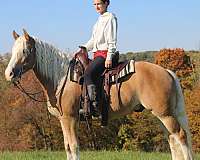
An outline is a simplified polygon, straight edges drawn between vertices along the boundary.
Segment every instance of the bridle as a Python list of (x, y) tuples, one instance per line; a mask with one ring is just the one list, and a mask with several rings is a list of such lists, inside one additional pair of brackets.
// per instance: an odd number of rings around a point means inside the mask
[[(27, 68), (27, 67), (29, 63), (27, 62), (26, 62), (28, 58), (29, 54), (30, 55), (36, 54), (36, 50), (35, 46), (29, 49), (27, 48), (23, 50), (23, 54), (25, 55), (25, 63), (20, 66), (20, 68), (17, 68), (17, 75), (15, 72), (14, 74), (16, 78), (15, 78), (11, 81), (14, 85), (16, 87), (23, 93), (33, 100), (39, 102), (50, 102), (50, 100), (40, 100), (35, 98), (36, 95), (43, 93), (43, 91), (41, 91), (33, 93), (27, 92), (25, 88), (22, 85), (20, 81), (23, 74), (29, 69), (34, 69), (36, 65), (36, 61), (34, 61), (34, 64), (30, 67)], [(70, 62), (68, 67), (66, 76), (63, 84), (60, 90), (55, 96), (58, 96), (60, 93), (60, 97), (62, 97), (62, 92), (63, 94), (64, 87), (67, 81), (67, 79), (69, 72), (69, 68), (71, 67), (73, 60), (73, 58)], [(60, 103), (61, 105), (61, 98), (59, 98)]]
[(13, 84), (16, 80), (16, 78), (18, 82), (21, 78), (23, 73), (24, 74), (27, 70), (31, 69), (35, 69), (34, 68), (36, 64), (36, 61), (34, 61), (33, 65), (32, 63), (30, 68), (29, 65), (30, 67), (30, 63), (27, 61), (32, 58), (32, 56), (36, 54), (36, 50), (35, 45), (34, 47), (30, 47), (30, 48), (23, 49), (23, 55), (25, 56), (24, 58), (24, 62), (23, 64), (18, 66), (17, 68), (17, 65), (13, 71), (12, 71), (14, 75), (14, 79), (12, 80)]
[(34, 96), (39, 94), (43, 92), (44, 91), (41, 91), (33, 93), (27, 92), (22, 85), (20, 81), (23, 74), (29, 69), (34, 69), (36, 65), (36, 60), (31, 67), (27, 67), (31, 64), (28, 63), (29, 56), (32, 55), (36, 54), (36, 49), (34, 45), (34, 47), (23, 49), (23, 55), (25, 56), (25, 60), (24, 64), (20, 65), (20, 67), (17, 67), (14, 72), (14, 79), (11, 81), (14, 85), (16, 87), (23, 93), (33, 100), (39, 102), (47, 102), (47, 100), (39, 100), (34, 97)]

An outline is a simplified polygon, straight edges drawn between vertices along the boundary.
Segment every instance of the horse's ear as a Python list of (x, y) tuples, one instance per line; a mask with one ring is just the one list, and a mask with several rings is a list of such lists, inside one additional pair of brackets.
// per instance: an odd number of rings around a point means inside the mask
[(19, 37), (19, 36), (15, 31), (14, 29), (13, 34), (13, 36), (15, 40)]
[(24, 36), (27, 41), (31, 40), (30, 39), (30, 37), (28, 33), (24, 28), (23, 30)]

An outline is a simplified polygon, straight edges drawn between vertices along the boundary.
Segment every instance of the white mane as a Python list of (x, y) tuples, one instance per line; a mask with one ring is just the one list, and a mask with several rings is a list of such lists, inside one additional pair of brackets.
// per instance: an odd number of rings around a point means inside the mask
[(61, 81), (66, 76), (67, 72), (67, 71), (71, 57), (70, 55), (61, 51), (57, 49), (53, 46), (47, 43), (43, 42), (38, 39), (34, 38), (35, 42), (36, 52), (36, 66), (39, 73), (45, 78), (48, 83), (49, 80), (53, 81), (54, 85), (53, 88), (56, 89)]

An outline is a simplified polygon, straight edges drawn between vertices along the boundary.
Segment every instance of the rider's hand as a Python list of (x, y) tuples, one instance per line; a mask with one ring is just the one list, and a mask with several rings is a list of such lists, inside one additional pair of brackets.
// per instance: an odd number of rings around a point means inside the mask
[(112, 60), (106, 60), (105, 63), (105, 68), (111, 68), (112, 66)]

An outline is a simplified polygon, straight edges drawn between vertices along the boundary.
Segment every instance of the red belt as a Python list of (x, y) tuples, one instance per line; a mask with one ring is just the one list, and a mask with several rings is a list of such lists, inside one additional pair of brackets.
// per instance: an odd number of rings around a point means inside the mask
[(106, 60), (108, 50), (99, 50), (95, 52), (94, 53), (94, 59), (99, 56), (105, 58)]

